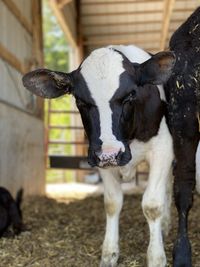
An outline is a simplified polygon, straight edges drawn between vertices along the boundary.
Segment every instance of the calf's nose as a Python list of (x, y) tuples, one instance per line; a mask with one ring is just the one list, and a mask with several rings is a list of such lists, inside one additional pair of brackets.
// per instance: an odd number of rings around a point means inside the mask
[(102, 167), (110, 166), (114, 166), (118, 165), (118, 156), (119, 156), (121, 151), (117, 149), (106, 149), (108, 150), (99, 151), (95, 153), (99, 160), (99, 166)]

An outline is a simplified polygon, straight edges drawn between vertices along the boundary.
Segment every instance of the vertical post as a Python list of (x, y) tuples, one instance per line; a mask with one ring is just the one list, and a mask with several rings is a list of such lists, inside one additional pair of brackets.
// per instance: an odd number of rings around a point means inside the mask
[(49, 142), (50, 134), (49, 134), (51, 123), (51, 116), (50, 112), (51, 108), (51, 100), (49, 99), (45, 101), (47, 101), (47, 127), (45, 127), (46, 129), (45, 128), (46, 132), (45, 138), (46, 150), (46, 169), (48, 166), (48, 158), (49, 152), (48, 150), (49, 146)]
[[(77, 40), (78, 44), (77, 49), (77, 54), (76, 56), (79, 63), (80, 64), (84, 58), (83, 42), (82, 33), (81, 16), (81, 11), (80, 9), (81, 5), (80, 0), (77, 0), (76, 2), (77, 18), (76, 22), (77, 32)], [(77, 147), (76, 152), (79, 155), (87, 155), (87, 153), (86, 146)], [(78, 172), (77, 170), (77, 180), (81, 182), (83, 182), (83, 178), (86, 173), (87, 172), (83, 170), (79, 170)], [(85, 136), (83, 131), (76, 136), (76, 141), (85, 141)], [(81, 124), (81, 120), (79, 116), (77, 123), (77, 124)]]
[[(43, 67), (44, 63), (43, 52), (43, 40), (42, 21), (42, 1), (40, 0), (32, 0), (32, 17), (33, 37), (33, 45), (32, 50), (33, 62), (33, 66), (31, 67), (36, 68)], [(37, 98), (37, 115), (41, 118), (45, 117), (44, 116), (44, 102), (41, 98)]]
[(161, 36), (160, 46), (160, 50), (164, 50), (165, 48), (165, 46), (169, 29), (169, 28), (171, 17), (173, 10), (175, 2), (175, 0), (165, 0), (164, 5), (163, 20)]

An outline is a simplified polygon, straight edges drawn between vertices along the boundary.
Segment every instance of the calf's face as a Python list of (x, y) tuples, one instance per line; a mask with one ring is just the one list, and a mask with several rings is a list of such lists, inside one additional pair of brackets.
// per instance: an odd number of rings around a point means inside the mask
[(75, 97), (77, 107), (80, 112), (82, 120), (89, 142), (88, 159), (91, 166), (107, 167), (112, 166), (122, 166), (126, 164), (130, 161), (131, 157), (129, 146), (130, 133), (131, 129), (126, 127), (132, 122), (134, 128), (134, 120), (137, 104), (144, 105), (151, 93), (151, 89), (152, 85), (160, 84), (167, 80), (170, 75), (175, 60), (173, 54), (169, 52), (161, 52), (154, 56), (149, 60), (142, 64), (138, 64), (132, 63), (120, 52), (111, 48), (101, 48), (92, 52), (82, 63), (78, 69), (68, 74), (44, 69), (36, 70), (27, 74), (23, 78), (24, 86), (29, 90), (37, 95), (47, 98), (53, 98), (70, 93)]

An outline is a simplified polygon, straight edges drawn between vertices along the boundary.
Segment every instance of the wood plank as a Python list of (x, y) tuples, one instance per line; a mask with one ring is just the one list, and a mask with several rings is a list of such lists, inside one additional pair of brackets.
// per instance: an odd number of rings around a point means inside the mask
[(194, 10), (193, 6), (192, 8), (181, 8), (177, 9), (179, 8), (174, 9), (174, 12), (177, 13), (181, 13), (185, 14), (187, 12), (191, 12), (191, 14)]
[(130, 43), (137, 45), (147, 43), (149, 41), (153, 42), (154, 43), (159, 43), (160, 37), (159, 39), (153, 38), (152, 40), (152, 38), (148, 40), (147, 38), (141, 39), (132, 38), (128, 40), (129, 39), (122, 39), (118, 38), (120, 39), (105, 39), (107, 40), (99, 39), (89, 39), (84, 41), (83, 44), (84, 46), (93, 45), (105, 45), (114, 44), (112, 45), (119, 44), (132, 44)]
[(26, 114), (27, 115), (28, 115), (37, 119), (41, 121), (41, 118), (40, 118), (36, 116), (35, 115), (34, 113), (27, 109), (22, 108), (24, 107), (17, 106), (17, 105), (7, 101), (7, 100), (0, 99), (0, 105), (2, 104), (8, 107), (9, 107), (14, 110), (13, 113), (14, 111), (18, 112), (18, 111)]
[(64, 6), (72, 2), (72, 0), (57, 0), (57, 2), (58, 8), (62, 9)]
[(134, 31), (122, 32), (116, 31), (118, 32), (107, 32), (95, 33), (85, 34), (86, 37), (92, 37), (107, 36), (113, 36), (128, 35), (133, 35), (137, 34), (140, 35), (144, 34), (148, 34), (153, 33), (151, 34), (156, 34), (160, 33), (160, 30), (145, 30), (143, 31)]
[(66, 169), (79, 169), (86, 170), (90, 170), (93, 168), (88, 164), (88, 160), (87, 157), (81, 156), (57, 156), (51, 155), (49, 156), (50, 162), (50, 166), (51, 168)]
[(77, 146), (79, 145), (84, 146), (88, 145), (88, 142), (84, 141), (86, 142), (82, 141), (62, 141), (56, 140), (52, 140), (48, 142), (48, 144), (57, 145), (71, 145), (69, 146), (73, 145)]
[[(109, 22), (92, 23), (83, 23), (82, 26), (85, 27), (89, 27), (87, 28), (94, 27), (106, 27), (106, 28), (110, 26), (119, 26), (117, 25), (124, 26), (134, 26), (138, 25), (155, 24), (161, 24), (162, 22), (161, 20), (157, 20), (153, 19), (155, 20), (150, 20), (144, 21), (146, 20), (140, 21), (134, 21), (130, 22), (126, 21), (121, 22), (119, 21), (109, 23)], [(182, 18), (176, 19), (175, 18), (171, 20), (171, 22), (176, 23), (180, 23), (184, 21), (186, 19)]]
[(27, 71), (27, 69), (23, 63), (12, 53), (5, 47), (0, 43), (0, 57), (14, 68), (22, 74), (25, 74)]
[[(33, 30), (32, 51), (32, 55), (34, 60), (34, 64), (33, 62), (32, 67), (36, 68), (40, 68), (44, 66), (43, 49), (43, 42), (42, 23), (42, 13), (41, 0), (32, 0), (32, 24)], [(37, 97), (37, 108), (36, 115), (39, 117), (43, 119), (44, 117), (44, 101), (41, 97)]]
[(77, 48), (77, 41), (73, 36), (65, 20), (65, 18), (62, 12), (59, 8), (56, 0), (49, 0), (49, 3), (55, 15), (56, 16), (59, 23), (66, 37), (68, 42), (70, 43), (72, 47)]
[(78, 110), (77, 111), (75, 110), (51, 110), (50, 108), (49, 113), (53, 114), (51, 113), (58, 114), (80, 114)]
[(21, 12), (15, 3), (11, 0), (2, 0), (7, 7), (17, 19), (21, 24), (27, 31), (28, 33), (32, 35), (32, 26), (26, 18)]
[(78, 44), (78, 56), (79, 62), (82, 62), (84, 57), (84, 53), (83, 40), (83, 28), (81, 20), (81, 6), (79, 1), (76, 2), (77, 19), (77, 28)]
[(109, 22), (93, 23), (87, 24), (89, 23), (82, 24), (83, 27), (106, 27), (106, 28), (110, 26), (119, 26), (117, 25), (124, 26), (131, 26), (140, 25), (153, 24), (157, 23), (155, 24), (159, 24), (163, 21), (159, 20), (149, 20), (145, 21), (138, 21), (130, 22), (126, 21), (122, 22), (118, 22), (118, 21), (110, 23)]
[[(83, 37), (83, 28), (81, 22), (81, 6), (80, 1), (76, 1), (77, 21), (77, 35), (78, 43), (77, 56), (77, 60), (79, 61), (79, 65), (83, 60), (84, 56)], [(74, 151), (76, 155), (85, 155), (87, 154), (88, 146), (80, 146), (80, 145), (74, 147)], [(76, 141), (85, 141), (85, 138), (84, 129), (74, 132), (74, 137)], [(87, 173), (83, 170), (77, 170), (76, 173), (77, 181), (83, 182), (83, 178), (86, 174)], [(73, 116), (73, 118), (72, 119), (77, 126), (82, 125), (80, 116)]]
[(34, 67), (36, 68), (43, 67), (44, 63), (43, 52), (43, 41), (42, 22), (42, 12), (41, 1), (39, 0), (32, 0), (32, 19), (33, 37), (33, 41), (32, 39), (33, 44), (33, 48), (32, 55), (34, 59)]
[(0, 160), (1, 164), (0, 173), (0, 185), (10, 189), (15, 194), (17, 189), (23, 187), (26, 195), (31, 194), (45, 194), (45, 168), (44, 161), (45, 157), (44, 150), (44, 128), (43, 121), (24, 112), (18, 110), (9, 105), (2, 103), (0, 106), (1, 121), (0, 126), (0, 139), (1, 147)]
[(166, 41), (169, 29), (170, 22), (174, 6), (175, 2), (175, 0), (165, 0), (164, 6), (163, 19), (162, 30), (161, 35), (160, 46), (160, 50), (164, 50), (165, 48)]
[(137, 1), (131, 0), (117, 1), (111, 0), (113, 1), (103, 1), (99, 2), (93, 1), (82, 1), (81, 5), (107, 5), (120, 4), (124, 5), (122, 4), (134, 4), (149, 3), (149, 2), (151, 3), (162, 2), (162, 0), (141, 0)]
[(49, 126), (48, 127), (49, 130), (53, 129), (58, 130), (81, 130), (81, 131), (85, 129), (81, 126), (55, 126), (57, 125), (53, 126), (55, 125), (51, 125)]
[(162, 13), (163, 10), (161, 9), (159, 10), (146, 10), (134, 11), (120, 12), (116, 11), (110, 12), (106, 12), (90, 13), (82, 13), (81, 15), (82, 17), (103, 16), (112, 16), (129, 15), (139, 15), (154, 14), (158, 14)]

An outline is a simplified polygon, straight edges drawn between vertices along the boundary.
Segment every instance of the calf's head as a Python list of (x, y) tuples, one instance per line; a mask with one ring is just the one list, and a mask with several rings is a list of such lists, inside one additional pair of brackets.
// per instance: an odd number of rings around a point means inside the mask
[(24, 86), (33, 93), (44, 98), (55, 98), (65, 94), (71, 94), (75, 97), (77, 106), (80, 112), (82, 120), (89, 142), (88, 160), (91, 166), (107, 167), (110, 166), (122, 166), (130, 162), (131, 156), (129, 145), (130, 138), (134, 138), (134, 124), (135, 113), (138, 112), (137, 105), (143, 106), (151, 97), (151, 93), (157, 84), (161, 84), (167, 80), (170, 75), (175, 60), (173, 54), (169, 52), (162, 52), (157, 54), (147, 61), (141, 64), (132, 63), (120, 52), (112, 48), (100, 48), (92, 52), (75, 71), (68, 73), (57, 72), (46, 69), (41, 69), (30, 72), (23, 77)]

